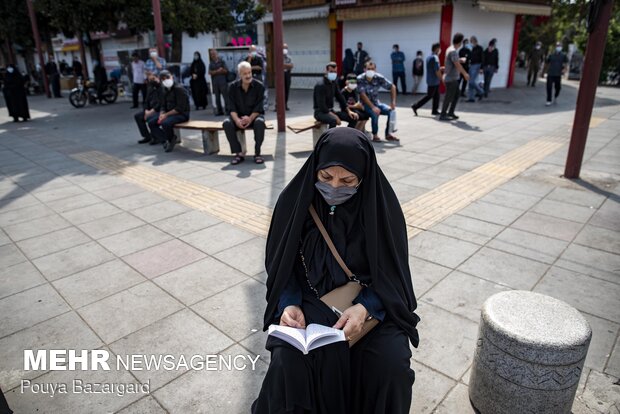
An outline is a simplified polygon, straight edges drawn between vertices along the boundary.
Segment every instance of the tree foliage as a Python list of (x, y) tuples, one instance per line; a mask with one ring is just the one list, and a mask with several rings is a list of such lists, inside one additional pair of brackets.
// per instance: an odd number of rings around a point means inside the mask
[[(588, 37), (587, 22), (590, 0), (552, 0), (552, 15), (548, 18), (529, 16), (525, 18), (519, 40), (519, 49), (529, 51), (537, 41), (541, 41), (545, 50), (550, 53), (557, 41), (561, 41), (565, 49), (571, 43), (576, 44), (580, 51), (585, 54)], [(615, 0), (608, 31), (601, 76), (601, 81), (605, 80), (609, 71), (618, 71), (620, 66), (620, 1)]]

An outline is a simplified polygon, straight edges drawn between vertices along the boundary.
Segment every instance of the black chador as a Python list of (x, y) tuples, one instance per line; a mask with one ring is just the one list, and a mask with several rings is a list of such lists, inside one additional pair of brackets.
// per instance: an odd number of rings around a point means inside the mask
[(10, 64), (7, 68), (3, 88), (3, 92), (9, 115), (16, 123), (21, 118), (25, 121), (30, 119), (29, 109), (27, 99), (25, 86), (26, 78), (20, 74), (18, 70), (14, 65)]
[[(347, 282), (346, 276), (333, 257), (308, 212), (308, 207), (313, 204), (341, 256), (358, 279), (370, 287), (364, 287), (369, 297), (373, 297), (383, 316), (379, 324), (351, 348), (343, 341), (318, 348), (305, 355), (285, 342), (270, 336), (266, 345), (271, 354), (271, 362), (258, 397), (251, 408), (254, 414), (277, 413), (383, 413), (404, 414), (409, 412), (415, 375), (410, 366), (410, 342), (417, 347), (418, 343), (416, 304), (408, 261), (408, 242), (404, 217), (397, 197), (377, 163), (373, 147), (363, 133), (351, 128), (334, 128), (323, 134), (306, 163), (281, 194), (274, 210), (266, 247), (267, 293), (267, 306), (264, 319), (264, 330), (272, 323), (279, 324), (279, 300), (292, 287), (301, 291), (301, 305), (306, 324), (315, 323), (333, 326), (339, 318), (318, 297)], [(315, 188), (318, 171), (333, 166), (340, 166), (355, 174), (360, 181), (357, 194), (333, 209)]]

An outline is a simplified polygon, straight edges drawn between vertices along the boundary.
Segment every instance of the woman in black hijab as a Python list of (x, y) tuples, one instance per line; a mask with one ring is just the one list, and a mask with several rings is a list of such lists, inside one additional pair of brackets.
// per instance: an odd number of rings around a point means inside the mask
[(341, 66), (342, 70), (341, 75), (339, 79), (339, 85), (341, 89), (345, 87), (346, 78), (349, 73), (354, 73), (355, 63), (355, 58), (353, 53), (351, 49), (347, 48), (345, 51), (345, 55)]
[[(345, 335), (354, 338), (367, 315), (380, 320), (379, 324), (350, 348), (346, 342), (338, 342), (318, 348), (305, 355), (287, 343), (269, 335), (266, 348), (271, 351), (271, 362), (258, 397), (252, 407), (252, 413), (356, 413), (409, 413), (414, 373), (410, 366), (411, 351), (408, 344), (418, 345), (416, 305), (408, 262), (408, 242), (404, 217), (396, 196), (377, 163), (373, 147), (363, 133), (351, 128), (333, 128), (322, 135), (314, 151), (302, 168), (280, 195), (273, 214), (266, 247), (267, 292), (264, 330), (272, 323), (300, 327), (313, 323), (344, 328)], [(318, 298), (349, 280), (332, 255), (307, 210), (312, 203), (343, 260), (365, 287), (341, 320)]]
[(190, 86), (194, 103), (197, 110), (201, 108), (207, 109), (208, 101), (208, 86), (205, 78), (206, 68), (199, 52), (195, 51), (193, 61), (190, 67), (190, 76), (191, 74)]
[(25, 87), (26, 83), (26, 78), (20, 74), (18, 69), (13, 64), (9, 64), (6, 69), (3, 88), (3, 92), (6, 104), (10, 117), (13, 117), (14, 122), (18, 122), (20, 117), (26, 122), (30, 118), (29, 109), (27, 100)]

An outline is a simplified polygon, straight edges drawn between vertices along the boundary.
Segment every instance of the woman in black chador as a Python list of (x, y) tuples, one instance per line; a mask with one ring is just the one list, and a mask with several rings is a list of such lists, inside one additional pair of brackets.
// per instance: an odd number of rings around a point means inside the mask
[(25, 86), (26, 82), (26, 78), (20, 74), (18, 69), (12, 64), (7, 65), (3, 88), (3, 92), (9, 116), (13, 118), (14, 122), (18, 122), (20, 117), (26, 122), (30, 117)]
[(206, 68), (199, 52), (197, 50), (194, 54), (193, 61), (190, 67), (190, 76), (191, 74), (190, 86), (194, 103), (197, 110), (201, 108), (207, 109), (208, 101), (208, 86), (205, 78)]
[[(254, 414), (281, 413), (362, 414), (369, 413), (404, 414), (409, 412), (415, 375), (410, 366), (411, 353), (409, 343), (418, 346), (416, 304), (408, 262), (408, 242), (404, 217), (396, 196), (377, 163), (373, 147), (363, 133), (351, 128), (334, 128), (323, 134), (311, 156), (279, 197), (273, 215), (266, 248), (267, 292), (267, 305), (264, 321), (266, 330), (271, 323), (303, 328), (311, 322), (343, 329), (346, 337), (355, 340), (365, 320), (370, 316), (381, 322), (349, 349), (348, 342), (338, 342), (318, 348), (306, 355), (283, 341), (269, 335), (266, 346), (271, 353), (271, 362), (258, 397), (251, 407)], [(340, 256), (365, 287), (340, 319), (319, 297), (346, 283), (348, 278), (330, 251), (308, 211), (311, 204), (315, 207)]]

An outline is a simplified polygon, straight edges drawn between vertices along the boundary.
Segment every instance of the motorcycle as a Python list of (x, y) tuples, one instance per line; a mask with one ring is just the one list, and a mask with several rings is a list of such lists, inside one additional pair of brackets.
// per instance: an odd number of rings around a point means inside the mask
[[(89, 80), (84, 82), (81, 78), (77, 78), (77, 87), (72, 89), (69, 98), (70, 103), (77, 108), (85, 107), (87, 103), (95, 103), (99, 98), (97, 94), (97, 90), (94, 82)], [(115, 81), (108, 81), (105, 85), (101, 98), (105, 102), (110, 104), (115, 102), (118, 97), (118, 88)]]

